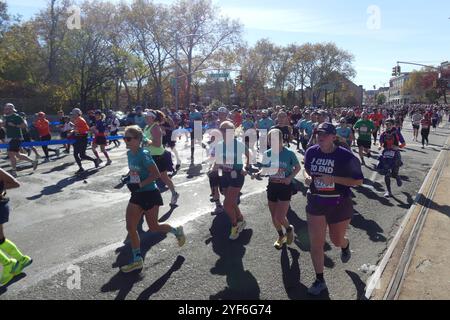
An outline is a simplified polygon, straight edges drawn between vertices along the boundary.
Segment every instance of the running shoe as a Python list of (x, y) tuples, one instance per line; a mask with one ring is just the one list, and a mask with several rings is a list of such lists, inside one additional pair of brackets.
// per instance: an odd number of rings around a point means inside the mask
[(17, 270), (19, 266), (19, 262), (16, 260), (11, 258), (10, 263), (6, 264), (8, 265), (3, 266), (3, 270), (1, 279), (0, 280), (0, 285), (3, 286), (7, 285), (14, 277)]
[(327, 287), (325, 281), (323, 281), (315, 280), (315, 281), (309, 289), (308, 287), (308, 293), (312, 295), (317, 296), (321, 294), (324, 290), (327, 290)]
[(231, 229), (230, 235), (229, 238), (231, 240), (235, 240), (239, 237), (238, 226), (233, 226)]
[(86, 171), (82, 168), (79, 169), (79, 170), (74, 173), (77, 174), (81, 174), (85, 172)]
[(60, 150), (59, 149), (55, 149), (55, 153), (57, 158), (59, 158), (60, 154)]
[(294, 239), (294, 227), (291, 225), (290, 224), (291, 232), (287, 232), (286, 235), (286, 241), (287, 245), (291, 245)]
[(13, 169), (10, 173), (12, 177), (13, 176), (15, 178), (19, 177), (18, 176), (16, 171), (14, 170)]
[(94, 160), (95, 168), (99, 168), (100, 161), (98, 160), (100, 159), (96, 159)]
[(350, 259), (351, 257), (350, 242), (348, 242), (348, 244), (347, 248), (343, 249), (341, 249), (341, 260), (343, 263), (347, 263)]
[(31, 153), (31, 149), (27, 149), (27, 154), (29, 157)]
[(112, 164), (112, 161), (109, 159), (106, 163), (107, 166)]
[(50, 159), (47, 157), (46, 156), (43, 162), (43, 163), (47, 163), (50, 162)]
[(17, 269), (16, 271), (15, 269), (14, 275), (18, 275), (21, 274), (24, 269), (33, 263), (33, 259), (31, 257), (27, 256), (24, 256), (18, 261), (19, 265)]
[(136, 261), (132, 262), (129, 264), (121, 267), (120, 270), (124, 273), (128, 273), (132, 272), (136, 270), (142, 270), (143, 268), (143, 260), (144, 259), (140, 258)]
[(96, 160), (100, 163), (104, 162), (103, 161), (103, 160), (99, 158)]
[(246, 225), (246, 221), (244, 220), (240, 221), (238, 221), (237, 224), (238, 229), (238, 233), (240, 233), (244, 230)]
[(396, 178), (397, 186), (400, 187), (401, 187), (403, 183), (402, 182), (401, 178), (399, 177)]
[(212, 215), (216, 215), (224, 213), (225, 211), (222, 205), (218, 205), (220, 206), (216, 206), (215, 210), (212, 213)]
[(185, 244), (186, 238), (184, 233), (183, 228), (184, 227), (180, 226), (175, 230), (177, 231), (176, 238), (177, 238), (179, 247), (181, 247)]
[(389, 198), (393, 196), (392, 195), (391, 193), (387, 191), (384, 195), (385, 198)]
[(286, 244), (287, 240), (287, 237), (285, 236), (281, 237), (283, 238), (279, 238), (274, 242), (274, 246), (277, 250), (281, 250), (284, 244)]
[(176, 166), (176, 171), (180, 171), (179, 170), (181, 166), (182, 165), (178, 164)]
[(177, 202), (179, 197), (179, 193), (175, 192), (176, 193), (172, 194), (170, 205), (176, 205)]

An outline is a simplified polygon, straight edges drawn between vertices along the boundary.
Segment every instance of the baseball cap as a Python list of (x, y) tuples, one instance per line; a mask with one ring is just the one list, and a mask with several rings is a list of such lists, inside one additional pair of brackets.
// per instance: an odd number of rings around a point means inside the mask
[(331, 135), (335, 135), (336, 133), (336, 129), (334, 125), (330, 123), (325, 122), (325, 123), (320, 124), (317, 129), (317, 132), (322, 132)]
[(229, 112), (227, 108), (225, 107), (221, 107), (218, 109), (218, 113), (224, 113), (228, 114)]
[(71, 112), (70, 114), (73, 115), (82, 115), (82, 113), (81, 109), (77, 108), (74, 108)]
[(96, 109), (95, 114), (100, 114), (101, 116), (102, 112), (101, 110), (97, 110)]
[(45, 117), (46, 114), (43, 112), (39, 112), (36, 114), (40, 117)]
[(14, 104), (10, 103), (6, 103), (8, 104), (5, 104), (5, 107), (13, 108), (11, 109), (15, 112), (17, 112), (17, 109), (16, 111)]

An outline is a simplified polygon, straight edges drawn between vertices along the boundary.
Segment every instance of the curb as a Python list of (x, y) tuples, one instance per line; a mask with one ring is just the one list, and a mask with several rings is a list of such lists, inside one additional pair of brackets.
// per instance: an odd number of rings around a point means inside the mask
[[(416, 196), (413, 204), (407, 212), (402, 222), (386, 252), (373, 275), (368, 279), (364, 296), (367, 299), (380, 300), (396, 298), (398, 295), (398, 289), (394, 297), (390, 294), (394, 284), (397, 289), (401, 288), (404, 278), (416, 246), (419, 235), (429, 209), (418, 202), (422, 197), (429, 198), (433, 196), (443, 165), (446, 161), (446, 156), (450, 140), (450, 136), (443, 147), (433, 164)], [(382, 280), (387, 280), (388, 284), (385, 288), (380, 287)], [(402, 262), (406, 259), (403, 269), (400, 269)], [(412, 239), (413, 234), (418, 236)], [(400, 281), (397, 276), (401, 276)], [(375, 290), (381, 291), (374, 293)], [(408, 250), (409, 256), (406, 256)], [(393, 255), (394, 251), (397, 254)]]

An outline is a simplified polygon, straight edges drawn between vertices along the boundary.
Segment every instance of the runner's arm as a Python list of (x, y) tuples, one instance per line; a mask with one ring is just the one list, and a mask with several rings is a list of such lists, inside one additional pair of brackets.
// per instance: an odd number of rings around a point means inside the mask
[(5, 190), (6, 189), (11, 189), (20, 187), (20, 183), (17, 180), (4, 170), (0, 168), (0, 180), (3, 181)]
[(142, 188), (151, 183), (159, 179), (161, 175), (156, 165), (157, 164), (153, 164), (148, 167), (149, 177), (139, 183), (139, 187)]

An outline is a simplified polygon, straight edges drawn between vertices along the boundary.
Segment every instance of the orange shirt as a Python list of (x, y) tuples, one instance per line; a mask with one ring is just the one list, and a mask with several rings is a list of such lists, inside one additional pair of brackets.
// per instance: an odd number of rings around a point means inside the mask
[(40, 137), (44, 137), (50, 135), (50, 130), (49, 121), (46, 119), (37, 119), (34, 124), (36, 128), (38, 131)]
[(81, 117), (80, 117), (74, 121), (75, 133), (81, 135), (87, 135), (90, 129), (85, 120)]

